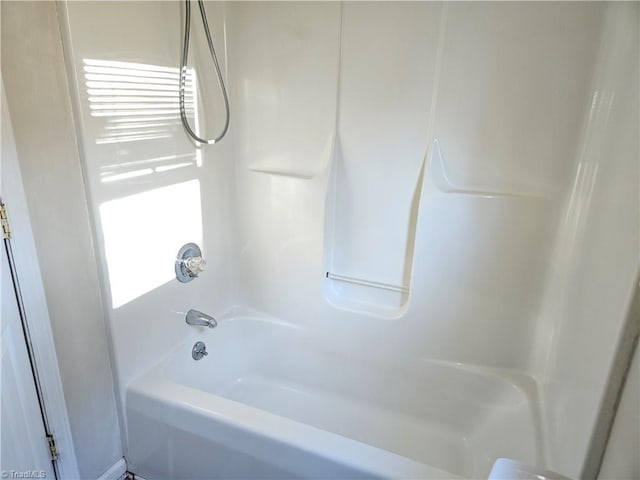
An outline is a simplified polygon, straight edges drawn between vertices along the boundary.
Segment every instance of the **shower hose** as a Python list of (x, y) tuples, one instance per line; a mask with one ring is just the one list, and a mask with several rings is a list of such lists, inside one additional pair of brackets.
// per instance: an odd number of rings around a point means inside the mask
[(202, 0), (198, 0), (198, 4), (203, 24), (209, 50), (216, 72), (221, 93), (224, 99), (225, 111), (225, 124), (220, 134), (212, 139), (205, 139), (201, 138), (193, 131), (188, 122), (185, 110), (185, 94), (187, 71), (187, 66), (190, 36), (191, 12), (191, 0), (185, 0), (185, 24), (179, 87), (179, 104), (181, 121), (187, 133), (197, 142), (204, 144), (213, 144), (219, 142), (226, 134), (229, 126), (230, 116), (230, 111), (228, 97), (223, 77), (221, 71), (211, 35), (207, 19), (204, 5)]

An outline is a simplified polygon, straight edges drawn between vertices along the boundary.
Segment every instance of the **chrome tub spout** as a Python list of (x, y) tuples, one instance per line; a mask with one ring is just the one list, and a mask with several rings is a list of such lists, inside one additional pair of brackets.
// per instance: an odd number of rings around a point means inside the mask
[(214, 317), (193, 309), (190, 309), (187, 313), (185, 317), (186, 323), (190, 325), (199, 326), (205, 326), (210, 328), (214, 328), (217, 326), (217, 322)]

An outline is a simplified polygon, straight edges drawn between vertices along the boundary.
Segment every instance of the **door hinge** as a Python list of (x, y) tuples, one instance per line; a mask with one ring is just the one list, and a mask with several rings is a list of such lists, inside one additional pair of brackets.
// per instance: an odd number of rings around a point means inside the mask
[(59, 457), (56, 444), (53, 435), (50, 434), (46, 435), (46, 436), (48, 443), (50, 452), (51, 460), (55, 461)]
[(2, 233), (3, 239), (7, 239), (11, 238), (11, 231), (8, 220), (7, 211), (4, 203), (0, 203), (0, 221), (2, 228)]

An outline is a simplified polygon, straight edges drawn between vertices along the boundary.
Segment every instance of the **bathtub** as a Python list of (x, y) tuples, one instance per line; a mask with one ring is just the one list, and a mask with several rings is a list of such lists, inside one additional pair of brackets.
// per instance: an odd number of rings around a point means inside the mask
[[(222, 320), (216, 330), (194, 329), (193, 336), (150, 371), (133, 381), (126, 389), (126, 413), (129, 469), (148, 480), (173, 479), (266, 479), (298, 478), (321, 479), (382, 478), (486, 478), (496, 457), (508, 457), (544, 466), (542, 437), (535, 382), (516, 373), (422, 359), (378, 358), (374, 364), (320, 340), (309, 332), (293, 325), (260, 316), (238, 316)], [(192, 360), (191, 349), (196, 340), (205, 341), (209, 354), (200, 361)]]

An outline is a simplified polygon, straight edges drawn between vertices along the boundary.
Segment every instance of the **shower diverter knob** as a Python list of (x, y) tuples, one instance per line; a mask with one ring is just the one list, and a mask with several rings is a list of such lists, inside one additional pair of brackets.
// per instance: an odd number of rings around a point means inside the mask
[(181, 248), (176, 259), (175, 266), (176, 277), (180, 282), (185, 283), (189, 282), (195, 278), (197, 278), (200, 273), (206, 270), (207, 265), (202, 256), (200, 248), (194, 243), (188, 243)]

